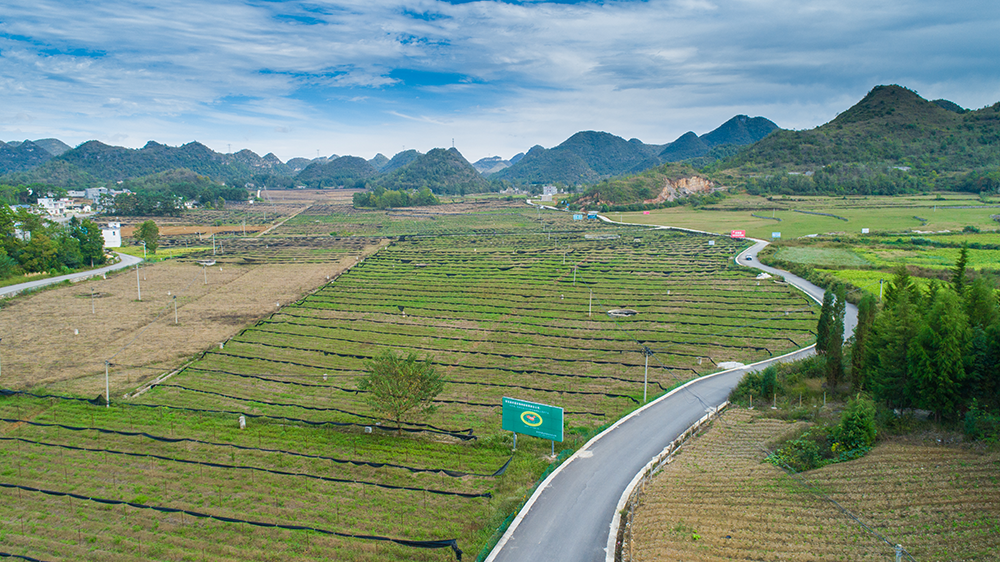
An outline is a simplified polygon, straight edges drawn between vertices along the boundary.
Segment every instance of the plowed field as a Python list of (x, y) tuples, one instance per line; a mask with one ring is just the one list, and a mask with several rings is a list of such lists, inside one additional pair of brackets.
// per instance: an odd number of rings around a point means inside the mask
[[(798, 428), (794, 424), (766, 418), (744, 409), (725, 412), (708, 431), (695, 439), (648, 485), (635, 514), (631, 542), (625, 545), (623, 560), (641, 561), (804, 560), (893, 560), (895, 550), (842, 513), (836, 506), (773, 465), (762, 462), (766, 443)], [(877, 445), (866, 457), (850, 462), (831, 465), (802, 474), (803, 478), (892, 542), (902, 544), (916, 560), (998, 560), (1000, 546), (1000, 453), (983, 451), (969, 446), (938, 443), (936, 439), (918, 439), (894, 440)]]

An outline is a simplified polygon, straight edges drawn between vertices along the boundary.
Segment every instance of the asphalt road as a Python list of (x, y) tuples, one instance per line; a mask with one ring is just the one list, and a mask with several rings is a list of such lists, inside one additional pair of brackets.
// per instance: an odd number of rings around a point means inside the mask
[(0, 297), (6, 297), (13, 296), (25, 290), (31, 290), (69, 280), (78, 280), (102, 275), (108, 272), (130, 267), (143, 261), (141, 258), (134, 257), (129, 255), (115, 252), (120, 258), (120, 262), (112, 265), (92, 270), (55, 277), (32, 281), (0, 288)]
[[(613, 559), (613, 543), (609, 544), (612, 523), (620, 499), (636, 475), (670, 443), (708, 412), (726, 401), (731, 390), (748, 371), (762, 369), (771, 363), (796, 360), (814, 354), (811, 346), (788, 355), (700, 378), (662, 397), (631, 414), (590, 441), (553, 472), (536, 490), (487, 558), (487, 562), (603, 562)], [(765, 271), (774, 276), (781, 276), (820, 302), (825, 291), (798, 277), (758, 263), (757, 252), (768, 243), (757, 240), (755, 245), (735, 258), (738, 263)], [(847, 335), (851, 334), (856, 323), (856, 308), (849, 304), (845, 322)]]

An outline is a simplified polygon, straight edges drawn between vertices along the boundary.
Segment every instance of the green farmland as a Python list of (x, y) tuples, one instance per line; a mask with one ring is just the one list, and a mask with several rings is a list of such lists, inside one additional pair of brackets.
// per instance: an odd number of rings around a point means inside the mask
[[(19, 394), (1, 397), (0, 551), (45, 560), (283, 560), (454, 560), (449, 543), (419, 542), (456, 539), (467, 560), (474, 560), (506, 517), (517, 510), (552, 460), (549, 442), (523, 437), (512, 457), (510, 434), (500, 431), (502, 396), (561, 406), (566, 414), (566, 441), (554, 444), (556, 452), (572, 449), (642, 403), (644, 344), (656, 352), (649, 362), (649, 398), (729, 361), (751, 362), (810, 344), (817, 315), (812, 303), (790, 287), (734, 265), (731, 257), (746, 244), (722, 238), (608, 225), (508, 206), (471, 215), (428, 215), (417, 221), (384, 213), (337, 214), (321, 219), (313, 209), (279, 228), (285, 234), (320, 229), (368, 235), (392, 233), (400, 238), (302, 300), (285, 306), (139, 396), (104, 407), (79, 400)], [(372, 417), (356, 386), (364, 361), (386, 348), (430, 358), (447, 381), (431, 415), (398, 428)], [(634, 317), (611, 318), (608, 309), (634, 309)], [(238, 416), (246, 416), (246, 429), (238, 429)]]
[[(735, 195), (710, 208), (695, 208), (684, 206), (652, 211), (647, 215), (640, 213), (621, 213), (623, 221), (644, 224), (663, 224), (722, 233), (737, 229), (746, 230), (748, 236), (769, 240), (773, 232), (780, 232), (783, 239), (834, 233), (860, 237), (863, 228), (868, 228), (871, 233), (917, 233), (921, 232), (960, 231), (968, 225), (984, 230), (1000, 227), (990, 216), (1000, 214), (1000, 201), (992, 200), (987, 203), (969, 195), (949, 194), (947, 196), (869, 197), (775, 197), (770, 199), (745, 195)], [(618, 219), (618, 213), (608, 213), (611, 218)]]

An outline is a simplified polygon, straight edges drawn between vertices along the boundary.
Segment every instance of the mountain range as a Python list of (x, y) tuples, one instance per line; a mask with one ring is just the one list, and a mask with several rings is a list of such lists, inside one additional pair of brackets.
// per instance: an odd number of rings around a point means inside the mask
[[(0, 182), (21, 184), (40, 183), (69, 188), (75, 188), (120, 182), (177, 169), (185, 169), (221, 182), (233, 184), (249, 183), (274, 187), (359, 187), (371, 182), (396, 186), (425, 184), (413, 170), (434, 175), (429, 184), (438, 184), (445, 193), (457, 193), (456, 181), (467, 181), (466, 191), (485, 190), (483, 176), (507, 184), (564, 183), (574, 185), (650, 168), (665, 162), (704, 157), (716, 146), (747, 145), (778, 127), (768, 119), (737, 116), (719, 128), (700, 137), (690, 132), (668, 145), (645, 144), (636, 138), (628, 141), (606, 132), (585, 131), (576, 134), (552, 149), (536, 146), (507, 160), (500, 157), (483, 158), (473, 165), (461, 158), (461, 167), (454, 162), (443, 168), (425, 162), (404, 173), (399, 173), (425, 156), (415, 150), (403, 151), (390, 158), (380, 153), (370, 160), (352, 156), (296, 158), (283, 162), (272, 153), (261, 156), (247, 149), (231, 154), (218, 153), (195, 141), (175, 148), (149, 140), (141, 149), (132, 149), (91, 141), (72, 148), (57, 139), (0, 142)], [(456, 176), (446, 180), (442, 174), (446, 169)], [(446, 159), (453, 160), (457, 151)], [(430, 156), (440, 160), (443, 155)]]
[(571, 185), (592, 183), (611, 177), (640, 172), (666, 163), (707, 157), (715, 149), (722, 149), (719, 154), (725, 154), (728, 146), (734, 153), (741, 147), (759, 141), (779, 127), (767, 118), (737, 115), (713, 131), (700, 136), (692, 132), (686, 133), (673, 142), (664, 145), (646, 144), (638, 139), (627, 140), (605, 132), (589, 131), (579, 132), (551, 150), (535, 145), (520, 160), (490, 176), (517, 184), (560, 183)]
[(954, 189), (978, 192), (1000, 190), (1000, 102), (971, 112), (947, 100), (926, 100), (913, 91), (896, 84), (874, 87), (864, 98), (829, 122), (810, 130), (778, 130), (736, 154), (712, 163), (704, 171), (742, 179), (749, 185), (775, 192), (857, 193), (888, 194), (936, 189)]
[(218, 153), (195, 141), (175, 148), (152, 141), (138, 150), (89, 141), (73, 148), (56, 139), (0, 142), (0, 183), (15, 185), (39, 183), (68, 188), (112, 184), (181, 168), (229, 185), (265, 185), (271, 188), (384, 186), (388, 189), (428, 187), (447, 193), (470, 192), (533, 184), (595, 184), (603, 180), (642, 172), (668, 163), (683, 162), (721, 182), (764, 191), (890, 193), (938, 188), (989, 190), (1000, 186), (1000, 103), (971, 112), (945, 99), (927, 101), (909, 89), (891, 85), (874, 87), (862, 100), (827, 123), (810, 130), (783, 130), (766, 118), (737, 115), (705, 135), (688, 132), (667, 145), (650, 144), (600, 131), (580, 131), (553, 148), (534, 147), (507, 160), (495, 155), (470, 164), (457, 150), (435, 149), (425, 154), (410, 149), (390, 157), (380, 154), (369, 160), (353, 156), (294, 158), (284, 163), (272, 153), (261, 156), (247, 149), (231, 154)]

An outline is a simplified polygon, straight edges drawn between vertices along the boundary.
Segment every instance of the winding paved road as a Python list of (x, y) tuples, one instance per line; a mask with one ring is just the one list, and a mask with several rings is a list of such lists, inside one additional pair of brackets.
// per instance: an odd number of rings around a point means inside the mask
[(118, 263), (96, 269), (50, 278), (36, 280), (0, 288), (0, 297), (7, 297), (14, 296), (26, 290), (32, 290), (49, 285), (58, 283), (69, 280), (78, 280), (103, 275), (108, 272), (126, 268), (139, 263), (144, 259), (116, 252), (120, 259)]
[[(732, 389), (748, 371), (761, 370), (771, 363), (797, 360), (813, 354), (813, 345), (796, 352), (743, 367), (705, 376), (673, 391), (637, 410), (591, 440), (556, 469), (536, 490), (487, 558), (486, 562), (598, 562), (613, 561), (614, 539), (610, 532), (620, 500), (635, 476), (673, 441), (708, 412), (723, 404)], [(824, 290), (794, 275), (759, 264), (756, 253), (768, 243), (756, 239), (755, 244), (734, 258), (740, 264), (763, 270), (774, 276), (781, 276), (815, 300), (821, 302)], [(852, 335), (857, 315), (856, 307), (849, 304), (845, 324), (845, 335)]]

